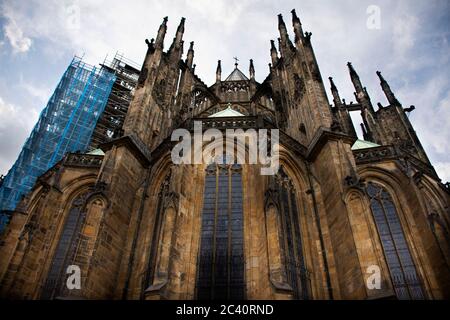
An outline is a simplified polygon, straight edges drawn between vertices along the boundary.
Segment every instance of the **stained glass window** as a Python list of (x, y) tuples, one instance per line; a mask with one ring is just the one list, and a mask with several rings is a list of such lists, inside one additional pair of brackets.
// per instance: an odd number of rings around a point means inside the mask
[(202, 216), (202, 225), (200, 249), (200, 253), (198, 261), (197, 294), (197, 299), (244, 299), (244, 267), (242, 189), (241, 165), (215, 164), (208, 165), (205, 179), (204, 200)]
[(303, 247), (301, 233), (301, 227), (298, 212), (295, 190), (291, 180), (281, 168), (280, 171), (275, 177), (277, 191), (280, 210), (280, 219), (281, 225), (280, 229), (281, 245), (285, 265), (287, 274), (287, 279), (293, 290), (294, 298), (299, 299), (308, 299), (308, 274), (303, 254)]
[(370, 198), (370, 203), (374, 219), (382, 245), (394, 289), (398, 299), (424, 299), (424, 295), (419, 277), (414, 263), (394, 204), (390, 194), (380, 185), (372, 182), (368, 184), (367, 191)]

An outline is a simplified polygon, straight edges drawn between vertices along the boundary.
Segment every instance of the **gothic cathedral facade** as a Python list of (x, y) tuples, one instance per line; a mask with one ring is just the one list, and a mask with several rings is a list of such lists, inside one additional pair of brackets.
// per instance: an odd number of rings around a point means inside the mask
[[(0, 297), (14, 299), (409, 299), (450, 299), (449, 185), (441, 184), (406, 114), (414, 108), (403, 108), (381, 73), (377, 72), (389, 104), (374, 106), (354, 67), (348, 63), (351, 80), (355, 88), (356, 103), (347, 104), (340, 98), (337, 88), (330, 77), (333, 105), (329, 103), (311, 42), (311, 33), (305, 32), (293, 9), (292, 20), (295, 39), (290, 40), (282, 15), (278, 17), (280, 37), (277, 44), (272, 40), (270, 72), (262, 83), (255, 81), (255, 69), (251, 60), (248, 78), (238, 67), (223, 81), (219, 61), (214, 85), (208, 86), (195, 74), (193, 41), (183, 59), (184, 17), (169, 49), (163, 48), (168, 18), (162, 22), (155, 40), (146, 41), (148, 47), (139, 80), (124, 123), (123, 135), (101, 146), (102, 152), (69, 154), (39, 179), (34, 188), (17, 207), (0, 243)], [(237, 164), (229, 161), (198, 164), (174, 164), (171, 157), (173, 129), (192, 130), (194, 121), (201, 121), (204, 130), (279, 128), (279, 171), (274, 175), (260, 175), (260, 164)], [(361, 110), (365, 142), (358, 139), (350, 117), (350, 111)], [(80, 287), (67, 287), (67, 271), (70, 266), (80, 268)]]

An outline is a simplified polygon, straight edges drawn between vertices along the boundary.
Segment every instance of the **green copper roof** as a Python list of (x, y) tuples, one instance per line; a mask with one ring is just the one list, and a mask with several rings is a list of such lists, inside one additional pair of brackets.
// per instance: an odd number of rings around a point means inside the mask
[(245, 115), (231, 108), (231, 106), (228, 106), (227, 108), (214, 114), (209, 116), (210, 117), (238, 117), (245, 116)]
[(354, 144), (351, 149), (354, 150), (364, 149), (377, 147), (381, 146), (375, 143), (358, 139)]
[(233, 71), (225, 80), (226, 81), (246, 81), (250, 80), (236, 67)]
[(87, 154), (92, 155), (105, 155), (105, 154), (102, 150), (98, 148), (99, 149), (95, 149), (87, 153)]

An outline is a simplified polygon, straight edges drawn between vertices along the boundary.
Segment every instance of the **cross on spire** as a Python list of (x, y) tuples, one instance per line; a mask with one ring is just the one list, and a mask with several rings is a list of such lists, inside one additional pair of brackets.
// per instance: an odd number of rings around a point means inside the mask
[(235, 66), (237, 69), (239, 59), (236, 57), (232, 58), (235, 60)]

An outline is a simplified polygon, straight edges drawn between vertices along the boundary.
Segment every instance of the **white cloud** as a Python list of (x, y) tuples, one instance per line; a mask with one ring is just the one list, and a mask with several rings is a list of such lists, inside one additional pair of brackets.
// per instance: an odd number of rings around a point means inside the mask
[(8, 103), (0, 96), (0, 150), (7, 150), (7, 152), (0, 152), (0, 174), (5, 174), (10, 168), (16, 159), (25, 141), (38, 118), (38, 112), (33, 109), (28, 109), (21, 106), (15, 105)]
[(22, 30), (17, 24), (15, 20), (9, 19), (7, 23), (4, 27), (4, 33), (15, 53), (25, 53), (30, 49), (32, 44), (32, 40), (24, 35)]
[(39, 86), (37, 86), (31, 83), (26, 82), (22, 80), (19, 86), (26, 90), (28, 92), (31, 97), (36, 98), (42, 103), (46, 103), (50, 98), (52, 91), (50, 88)]
[(186, 0), (186, 3), (189, 8), (199, 14), (201, 19), (206, 19), (210, 21), (218, 26), (221, 26), (221, 31), (228, 33), (235, 29), (237, 25), (236, 25), (245, 7), (249, 5), (250, 1), (235, 0), (223, 1), (197, 0)]
[(434, 166), (437, 172), (439, 172), (440, 177), (444, 183), (446, 182), (450, 182), (450, 162), (439, 162), (434, 165)]
[(411, 49), (412, 49), (415, 43), (415, 35), (420, 28), (418, 18), (412, 15), (408, 15), (404, 14), (396, 19), (393, 25), (393, 31), (392, 35), (393, 37), (392, 41), (394, 48), (394, 53), (398, 55), (403, 59), (405, 54)]
[(450, 84), (445, 74), (435, 74), (437, 75), (419, 86), (407, 84), (398, 91), (398, 96), (416, 106), (418, 108), (411, 114), (410, 119), (419, 137), (423, 143), (424, 147), (433, 160), (438, 161), (448, 157), (450, 153), (450, 144), (448, 143), (450, 136), (450, 127), (448, 123), (450, 119), (450, 92), (447, 92)]

